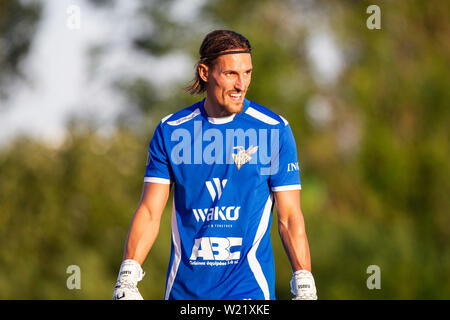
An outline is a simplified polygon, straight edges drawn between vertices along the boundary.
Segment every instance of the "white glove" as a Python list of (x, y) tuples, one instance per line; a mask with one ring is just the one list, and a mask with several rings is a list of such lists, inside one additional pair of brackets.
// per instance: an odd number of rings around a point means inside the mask
[(299, 270), (293, 273), (293, 277), (290, 283), (291, 291), (295, 296), (292, 300), (317, 300), (317, 293), (313, 276), (310, 271), (304, 270)]
[(115, 287), (113, 296), (113, 300), (144, 300), (139, 291), (137, 287), (137, 282), (141, 280), (145, 274), (142, 269), (140, 265), (137, 261), (130, 259), (125, 259), (122, 263), (117, 281)]

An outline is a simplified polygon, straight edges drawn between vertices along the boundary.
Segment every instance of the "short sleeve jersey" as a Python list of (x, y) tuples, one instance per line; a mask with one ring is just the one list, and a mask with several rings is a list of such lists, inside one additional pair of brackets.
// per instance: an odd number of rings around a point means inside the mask
[(144, 182), (171, 184), (174, 191), (171, 222), (172, 233), (170, 257), (166, 280), (165, 299), (202, 300), (275, 299), (275, 278), (274, 261), (270, 236), (273, 204), (273, 192), (301, 189), (296, 145), (290, 126), (286, 120), (265, 107), (245, 99), (242, 112), (223, 118), (209, 118), (204, 109), (203, 100), (166, 117), (158, 124), (150, 143)]

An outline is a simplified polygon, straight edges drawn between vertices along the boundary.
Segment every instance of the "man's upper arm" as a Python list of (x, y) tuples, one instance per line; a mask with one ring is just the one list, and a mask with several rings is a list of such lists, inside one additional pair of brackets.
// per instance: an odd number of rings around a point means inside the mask
[(145, 173), (144, 182), (148, 183), (165, 184), (169, 185), (174, 182), (174, 178), (172, 173), (171, 164), (169, 157), (166, 150), (166, 143), (168, 138), (164, 134), (161, 121), (157, 127), (149, 144), (148, 154)]
[(166, 204), (170, 191), (170, 187), (174, 180), (172, 174), (170, 161), (166, 151), (165, 142), (165, 135), (163, 131), (163, 122), (161, 121), (156, 128), (149, 144), (148, 154), (144, 179), (144, 185), (140, 205), (149, 210), (151, 214), (162, 213)]
[(145, 182), (143, 189), (140, 203), (139, 207), (144, 207), (149, 213), (152, 219), (156, 219), (159, 220), (163, 212), (169, 196), (170, 190), (170, 185), (168, 184), (159, 183)]
[(300, 190), (290, 190), (288, 191), (274, 192), (274, 195), (277, 212), (278, 220), (283, 221), (288, 220), (290, 215), (301, 215), (300, 198)]
[(294, 136), (289, 125), (285, 125), (280, 131), (280, 134), (278, 144), (278, 150), (272, 150), (271, 161), (272, 161), (271, 166), (274, 169), (268, 181), (271, 191), (275, 192), (282, 191), (299, 190), (301, 189), (301, 185), (297, 155), (297, 149)]

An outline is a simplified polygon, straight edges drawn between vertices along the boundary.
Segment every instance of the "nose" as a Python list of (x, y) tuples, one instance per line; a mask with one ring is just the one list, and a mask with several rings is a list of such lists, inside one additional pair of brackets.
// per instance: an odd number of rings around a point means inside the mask
[(243, 75), (238, 75), (236, 79), (235, 85), (234, 86), (236, 90), (243, 91), (245, 90), (245, 83)]

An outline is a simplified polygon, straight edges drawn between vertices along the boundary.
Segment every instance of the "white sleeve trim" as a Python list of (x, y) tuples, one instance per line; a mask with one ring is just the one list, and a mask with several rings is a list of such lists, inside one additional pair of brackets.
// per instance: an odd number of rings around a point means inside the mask
[(144, 177), (144, 182), (158, 183), (163, 184), (171, 184), (171, 180), (169, 179), (154, 177)]
[(281, 186), (272, 187), (271, 190), (276, 192), (281, 191), (299, 190), (301, 190), (301, 185), (299, 184), (295, 185), (291, 185)]
[(289, 125), (288, 121), (283, 117), (280, 115), (279, 114), (280, 117), (283, 121), (285, 125), (285, 126)]

